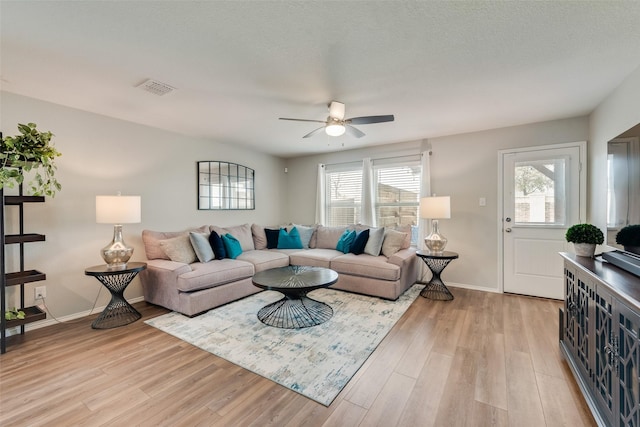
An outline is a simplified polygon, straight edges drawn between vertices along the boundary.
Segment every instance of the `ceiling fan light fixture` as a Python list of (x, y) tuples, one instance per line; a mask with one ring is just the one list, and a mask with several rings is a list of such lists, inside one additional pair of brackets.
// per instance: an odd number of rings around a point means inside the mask
[(325, 127), (325, 131), (327, 135), (332, 136), (339, 136), (343, 135), (346, 131), (346, 129), (344, 125), (340, 124), (329, 124)]

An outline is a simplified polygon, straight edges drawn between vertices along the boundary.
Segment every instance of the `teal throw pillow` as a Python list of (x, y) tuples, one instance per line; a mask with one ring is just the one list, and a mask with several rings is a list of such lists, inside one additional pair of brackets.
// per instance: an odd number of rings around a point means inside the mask
[(226, 254), (228, 258), (235, 259), (241, 254), (242, 254), (242, 250), (240, 242), (233, 236), (228, 233), (221, 237), (225, 248)]
[(345, 230), (341, 236), (335, 249), (344, 253), (349, 253), (352, 245), (355, 240), (357, 234), (355, 230)]
[(352, 245), (351, 244), (350, 252), (357, 255), (364, 253), (365, 247), (369, 238), (369, 229), (358, 232), (357, 234)]
[(285, 229), (280, 229), (278, 239), (277, 249), (303, 249), (303, 246), (300, 237), (299, 233), (296, 227), (293, 227), (288, 234)]

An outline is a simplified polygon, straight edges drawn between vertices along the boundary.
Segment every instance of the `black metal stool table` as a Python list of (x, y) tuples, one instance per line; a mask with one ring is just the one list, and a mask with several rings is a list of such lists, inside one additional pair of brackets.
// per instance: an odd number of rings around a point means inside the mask
[(440, 274), (451, 261), (459, 257), (458, 253), (446, 251), (439, 253), (434, 253), (427, 251), (419, 251), (415, 254), (422, 259), (429, 268), (432, 273), (432, 278), (428, 283), (422, 282), (417, 282), (426, 284), (425, 288), (421, 291), (420, 295), (423, 297), (436, 300), (442, 300), (446, 301), (455, 299), (453, 295), (449, 290), (441, 279)]
[(137, 262), (129, 262), (126, 267), (119, 269), (111, 269), (106, 265), (93, 266), (85, 270), (86, 275), (93, 276), (109, 290), (111, 294), (111, 300), (99, 317), (92, 324), (92, 328), (97, 329), (104, 329), (113, 328), (126, 325), (139, 320), (142, 316), (138, 311), (127, 302), (123, 295), (126, 288), (140, 271), (145, 270), (148, 264)]
[(275, 327), (289, 329), (299, 329), (319, 325), (329, 320), (333, 314), (333, 309), (327, 304), (308, 297), (307, 293), (313, 290), (330, 286), (338, 281), (338, 273), (328, 268), (300, 266), (288, 266), (261, 271), (255, 274), (252, 279), (254, 285), (262, 289), (277, 291), (284, 294), (283, 298), (260, 309), (257, 316), (262, 323)]

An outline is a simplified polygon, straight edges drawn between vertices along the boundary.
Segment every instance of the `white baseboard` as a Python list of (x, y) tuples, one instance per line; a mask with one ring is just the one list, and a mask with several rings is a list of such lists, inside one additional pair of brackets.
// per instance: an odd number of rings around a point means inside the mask
[(456, 283), (452, 282), (447, 282), (444, 284), (448, 287), (453, 287), (480, 291), (494, 293), (502, 293), (496, 288), (491, 288), (472, 285)]
[[(102, 312), (106, 306), (96, 307), (91, 310), (88, 310), (60, 317), (56, 319), (51, 318), (38, 321), (25, 325), (25, 331), (33, 330), (53, 325), (59, 323), (70, 321), (91, 315), (97, 313)], [(17, 335), (21, 332), (19, 327), (15, 327), (6, 330), (7, 336)], [(134, 303), (144, 301), (144, 296), (133, 298), (126, 300), (130, 303)], [(38, 306), (44, 311), (45, 311), (45, 306)]]

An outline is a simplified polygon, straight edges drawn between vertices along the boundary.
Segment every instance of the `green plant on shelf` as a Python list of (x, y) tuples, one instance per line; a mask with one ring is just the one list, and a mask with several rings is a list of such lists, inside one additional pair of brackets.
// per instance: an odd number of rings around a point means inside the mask
[(27, 125), (18, 124), (19, 135), (0, 138), (0, 189), (5, 187), (11, 188), (24, 182), (25, 173), (32, 171), (36, 174), (28, 184), (30, 192), (38, 197), (44, 195), (53, 197), (61, 189), (61, 185), (54, 176), (56, 171), (55, 158), (61, 155), (50, 142), (53, 136), (51, 132), (41, 132), (36, 129), (36, 124), (28, 123)]
[(623, 228), (617, 233), (616, 238), (616, 243), (624, 246), (633, 247), (640, 247), (640, 224), (635, 224), (631, 225), (628, 225)]
[(5, 312), (5, 320), (20, 320), (25, 319), (25, 315), (24, 311), (20, 310), (17, 310), (15, 307)]
[(596, 244), (602, 244), (604, 241), (604, 236), (601, 230), (595, 226), (591, 224), (577, 224), (570, 227), (567, 231), (565, 235), (567, 242), (579, 243)]

